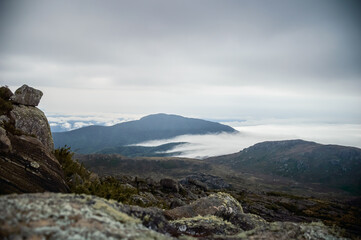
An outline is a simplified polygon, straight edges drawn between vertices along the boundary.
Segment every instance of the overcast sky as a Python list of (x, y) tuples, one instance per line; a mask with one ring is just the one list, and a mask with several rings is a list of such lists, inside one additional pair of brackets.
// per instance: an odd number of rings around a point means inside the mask
[(0, 83), (15, 89), (24, 83), (40, 89), (45, 93), (39, 107), (47, 113), (68, 114), (109, 113), (140, 116), (147, 114), (162, 112), (209, 119), (298, 119), (334, 123), (361, 123), (361, 14), (360, 1), (340, 0), (263, 0), (236, 1), (226, 0), (138, 1), (134, 0), (124, 1), (56, 1), (42, 0), (22, 1), (0, 0)]

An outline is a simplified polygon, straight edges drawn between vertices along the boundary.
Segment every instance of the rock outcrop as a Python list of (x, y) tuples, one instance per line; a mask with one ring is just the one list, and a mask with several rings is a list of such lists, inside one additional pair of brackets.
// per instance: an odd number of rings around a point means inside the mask
[(38, 105), (43, 94), (40, 90), (35, 89), (26, 85), (23, 85), (23, 86), (16, 90), (14, 95), (13, 95), (10, 97), (11, 101), (17, 104), (20, 104), (28, 106), (36, 106)]
[(22, 105), (14, 105), (13, 109), (10, 113), (11, 119), (15, 120), (14, 121), (15, 128), (23, 132), (24, 134), (36, 136), (43, 144), (45, 146), (51, 151), (54, 147), (54, 145), (49, 124), (45, 115), (42, 111), (35, 107)]
[(199, 199), (192, 203), (188, 205), (183, 206), (172, 209), (165, 212), (166, 216), (171, 219), (189, 218), (198, 216), (202, 216), (213, 215), (222, 217), (226, 218), (234, 214), (243, 213), (242, 207), (237, 200), (228, 194), (219, 192), (221, 193), (210, 194), (210, 196)]
[[(36, 194), (7, 195), (0, 197), (0, 208), (3, 212), (0, 216), (0, 238), (5, 239), (146, 239), (194, 239), (193, 237), (200, 239), (318, 239), (341, 239), (336, 232), (320, 223), (301, 223), (279, 222), (261, 224), (249, 231), (245, 231), (236, 224), (225, 220), (221, 217), (210, 215), (184, 218), (168, 221), (164, 216), (162, 210), (155, 208), (143, 208), (136, 206), (129, 206), (110, 200), (88, 195), (83, 195), (52, 193), (38, 193)], [(227, 195), (220, 195), (225, 201), (229, 200)]]
[(3, 239), (65, 239), (137, 239), (141, 240), (156, 239), (172, 239), (168, 234), (168, 236), (149, 229), (143, 226), (140, 219), (131, 216), (121, 211), (122, 205), (116, 202), (107, 200), (92, 196), (86, 195), (71, 195), (45, 193), (43, 194), (33, 194), (11, 195), (0, 197), (0, 207), (2, 210), (0, 217), (0, 237)]
[(68, 192), (68, 187), (64, 180), (63, 173), (59, 163), (52, 153), (53, 149), (53, 142), (49, 124), (43, 112), (35, 107), (39, 102), (42, 95), (41, 91), (29, 87), (24, 85), (15, 92), (15, 95), (11, 96), (11, 91), (6, 87), (1, 87), (0, 124), (0, 194), (8, 193), (39, 192), (49, 191), (58, 192)]

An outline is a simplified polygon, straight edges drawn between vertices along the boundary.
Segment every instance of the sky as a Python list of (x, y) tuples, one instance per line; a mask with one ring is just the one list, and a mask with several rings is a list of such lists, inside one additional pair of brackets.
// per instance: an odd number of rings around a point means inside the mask
[(107, 1), (81, 0), (74, 1), (24, 0), (0, 0), (0, 85), (8, 85), (13, 91), (24, 84), (43, 90), (44, 95), (39, 106), (52, 121), (52, 126), (71, 129), (89, 124), (109, 125), (155, 113), (169, 113), (220, 121), (232, 121), (267, 122), (276, 120), (334, 124), (361, 124), (361, 3), (357, 0), (221, 0), (151, 0)]

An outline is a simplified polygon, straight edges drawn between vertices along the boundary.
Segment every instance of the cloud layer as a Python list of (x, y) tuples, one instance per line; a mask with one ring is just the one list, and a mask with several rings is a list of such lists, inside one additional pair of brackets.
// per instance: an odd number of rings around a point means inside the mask
[(0, 1), (0, 82), (15, 88), (25, 83), (42, 89), (45, 94), (40, 106), (46, 112), (59, 112), (63, 114), (73, 114), (95, 112), (132, 114), (144, 114), (164, 112), (207, 118), (261, 119), (266, 118), (307, 118), (335, 122), (361, 122), (361, 44), (361, 30), (360, 3), (356, 0), (287, 1), (283, 0), (267, 1), (263, 0), (223, 1), (204, 0), (188, 1), (145, 0), (141, 1), (69, 1), (26, 0), (20, 1)]
[(301, 139), (309, 141), (313, 141), (324, 144), (336, 144), (361, 148), (361, 125), (357, 124), (349, 124), (345, 125), (339, 124), (313, 124), (309, 123), (305, 124), (259, 124), (255, 125), (243, 122), (233, 124), (240, 133), (228, 133), (204, 135), (183, 135), (172, 139), (168, 139), (153, 141), (137, 144), (139, 146), (156, 146), (171, 142), (186, 142), (190, 144), (180, 145), (168, 152), (182, 152), (179, 156), (183, 157), (198, 158), (202, 159), (208, 157), (234, 153), (260, 142), (267, 141), (273, 141), (295, 139)]

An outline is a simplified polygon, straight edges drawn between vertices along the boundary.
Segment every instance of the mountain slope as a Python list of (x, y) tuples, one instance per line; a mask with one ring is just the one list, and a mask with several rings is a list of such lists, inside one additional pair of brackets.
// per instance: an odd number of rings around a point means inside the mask
[(340, 189), (356, 194), (361, 194), (361, 149), (334, 145), (325, 145), (299, 140), (290, 140), (286, 141), (279, 141), (258, 143), (237, 153), (223, 156), (209, 158), (206, 161), (223, 165), (237, 171), (275, 176), (288, 178), (305, 183), (310, 183)]
[(184, 142), (173, 142), (171, 143), (164, 144), (157, 146), (122, 146), (110, 148), (105, 148), (98, 152), (96, 153), (103, 154), (119, 154), (123, 156), (132, 157), (169, 157), (182, 153), (180, 152), (170, 152), (172, 153), (166, 152), (170, 150), (171, 150), (177, 146), (184, 144), (188, 144)]
[(217, 123), (199, 119), (187, 118), (175, 115), (161, 114), (155, 114), (144, 117), (139, 120), (122, 123), (110, 127), (100, 126), (90, 126), (67, 132), (53, 133), (55, 147), (60, 147), (67, 145), (71, 147), (73, 151), (81, 153), (93, 153), (101, 150), (105, 148), (117, 147), (151, 140), (171, 138), (179, 135), (190, 134), (201, 134), (225, 132), (235, 132), (236, 130), (228, 126)]

